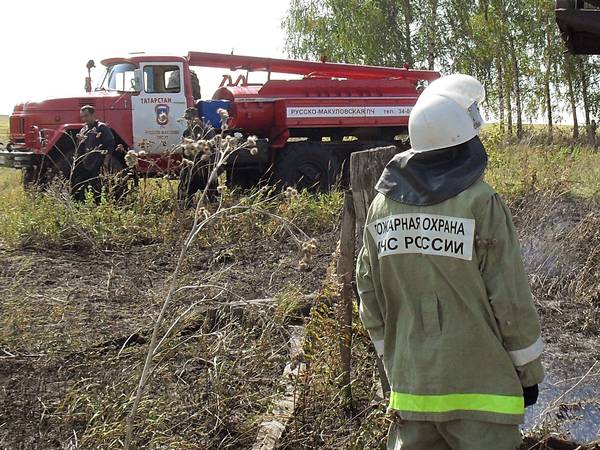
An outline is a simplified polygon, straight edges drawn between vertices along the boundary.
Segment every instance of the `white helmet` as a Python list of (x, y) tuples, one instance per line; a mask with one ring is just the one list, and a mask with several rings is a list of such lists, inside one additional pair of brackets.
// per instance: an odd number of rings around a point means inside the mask
[(480, 104), (485, 98), (485, 91), (481, 83), (475, 78), (469, 75), (461, 74), (454, 74), (442, 77), (434, 81), (425, 89), (421, 95), (426, 95), (435, 94), (444, 96), (453, 99), (466, 109), (474, 102)]
[(413, 152), (423, 152), (452, 147), (466, 142), (478, 135), (483, 123), (477, 104), (484, 99), (484, 90), (482, 85), (474, 78), (467, 75), (456, 74), (436, 80), (424, 90), (411, 112), (409, 119), (409, 134)]

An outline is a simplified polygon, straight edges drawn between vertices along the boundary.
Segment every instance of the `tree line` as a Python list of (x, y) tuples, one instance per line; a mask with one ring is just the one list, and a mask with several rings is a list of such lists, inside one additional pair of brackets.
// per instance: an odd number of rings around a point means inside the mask
[(282, 26), (286, 33), (286, 51), (293, 57), (401, 67), (404, 63), (413, 68), (439, 70), (443, 73), (461, 72), (475, 76), (485, 84), (487, 97), (483, 108), (497, 121), (502, 132), (522, 137), (525, 123), (544, 121), (551, 138), (558, 120), (570, 118), (573, 123), (573, 138), (579, 138), (582, 124), (589, 134), (595, 130), (592, 122), (600, 110), (600, 58), (593, 56), (575, 56), (567, 53), (555, 21), (554, 0), (480, 0), (473, 2), (458, 0), (292, 0)]

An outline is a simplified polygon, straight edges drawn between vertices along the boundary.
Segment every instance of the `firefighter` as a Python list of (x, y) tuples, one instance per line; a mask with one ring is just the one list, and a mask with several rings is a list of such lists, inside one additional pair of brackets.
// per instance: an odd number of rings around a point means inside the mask
[(101, 191), (100, 172), (103, 165), (106, 153), (115, 151), (115, 139), (113, 134), (109, 127), (96, 119), (94, 106), (86, 105), (80, 108), (80, 117), (84, 125), (78, 135), (78, 142), (73, 165), (73, 170), (70, 178), (72, 194), (76, 200), (81, 201), (85, 200), (85, 192), (88, 188), (92, 190), (96, 204), (100, 202)]
[[(181, 170), (180, 175), (180, 182), (178, 188), (178, 199), (181, 206), (185, 208), (191, 206), (191, 201), (195, 193), (204, 191), (205, 189), (215, 162), (213, 157), (206, 161), (201, 160), (201, 154), (191, 156), (192, 166), (184, 165)], [(207, 126), (198, 116), (198, 111), (194, 106), (186, 109), (184, 114), (184, 118), (187, 122), (187, 127), (183, 134), (183, 138), (189, 138), (194, 140), (203, 139), (212, 139), (215, 135), (214, 130)], [(211, 202), (217, 200), (217, 188), (218, 184), (217, 180), (213, 180), (207, 190), (207, 200)]]
[(184, 117), (187, 123), (187, 127), (185, 131), (184, 129), (183, 136), (185, 138), (190, 138), (196, 140), (204, 137), (205, 132), (205, 128), (203, 124), (198, 115), (198, 111), (196, 107), (190, 107), (185, 110)]
[(487, 162), (487, 155), (478, 135), (483, 123), (478, 107), (484, 97), (483, 86), (473, 77), (458, 74), (439, 79), (426, 88), (410, 114), (409, 131), (412, 149), (395, 156), (386, 167), (376, 186), (377, 194), (369, 209), (364, 234), (364, 243), (357, 262), (357, 285), (360, 296), (360, 316), (384, 365), (391, 388), (389, 409), (393, 420), (388, 435), (388, 449), (419, 450), (513, 450), (519, 447), (521, 439), (519, 427), (524, 417), (524, 408), (537, 402), (538, 385), (543, 379), (541, 356), (543, 346), (538, 319), (520, 254), (520, 247), (509, 210), (500, 197), (482, 178)]

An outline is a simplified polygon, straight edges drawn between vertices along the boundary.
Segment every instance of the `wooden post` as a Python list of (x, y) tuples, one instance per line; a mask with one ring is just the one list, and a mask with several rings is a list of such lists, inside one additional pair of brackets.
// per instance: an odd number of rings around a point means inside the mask
[[(352, 153), (350, 160), (350, 181), (356, 219), (356, 235), (357, 249), (362, 248), (363, 232), (366, 221), (367, 212), (370, 205), (376, 194), (375, 186), (383, 170), (388, 163), (398, 151), (397, 147), (393, 146), (388, 146)], [(390, 387), (381, 360), (377, 357), (377, 364), (379, 373), (381, 380), (382, 393), (385, 397), (390, 391)]]
[(362, 248), (362, 235), (368, 209), (376, 194), (375, 186), (383, 171), (388, 162), (394, 157), (398, 150), (395, 146), (388, 146), (352, 153), (350, 161), (350, 180), (356, 216), (356, 229), (358, 233), (357, 249)]
[(341, 327), (339, 339), (340, 351), (342, 370), (342, 386), (344, 399), (349, 410), (352, 410), (351, 373), (352, 317), (353, 319), (353, 303), (354, 293), (352, 287), (352, 283), (354, 268), (355, 238), (355, 221), (354, 206), (352, 194), (349, 190), (344, 193), (344, 200), (339, 253), (336, 269), (338, 280), (341, 286), (341, 306), (342, 310), (340, 323)]

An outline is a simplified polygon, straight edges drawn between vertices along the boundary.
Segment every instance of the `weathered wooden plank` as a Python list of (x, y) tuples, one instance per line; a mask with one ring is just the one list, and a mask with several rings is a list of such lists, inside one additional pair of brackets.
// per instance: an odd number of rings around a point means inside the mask
[(305, 369), (305, 364), (303, 358), (302, 344), (304, 339), (305, 331), (304, 326), (289, 326), (290, 336), (289, 345), (290, 361), (286, 366), (282, 375), (282, 382), (285, 386), (285, 392), (273, 404), (272, 411), (268, 418), (259, 425), (256, 441), (252, 447), (252, 450), (272, 450), (276, 448), (286, 428), (287, 424), (293, 415), (295, 407), (297, 390), (295, 386), (296, 380), (302, 373)]
[[(344, 196), (344, 208), (340, 240), (340, 252), (336, 270), (342, 289), (341, 296), (343, 313), (341, 318), (340, 349), (342, 359), (344, 395), (351, 405), (351, 357), (352, 321), (352, 302), (353, 298), (352, 283), (354, 268), (354, 257), (356, 250), (356, 237), (360, 238), (358, 246), (362, 245), (362, 229), (365, 223), (367, 210), (375, 195), (374, 186), (387, 162), (397, 153), (397, 148), (392, 146), (352, 153), (350, 167), (351, 191), (347, 191)], [(305, 365), (301, 360), (304, 327), (290, 327), (292, 331), (290, 341), (290, 362), (286, 367), (282, 377), (286, 387), (285, 393), (275, 402), (270, 417), (261, 423), (255, 443), (251, 450), (271, 450), (275, 448), (284, 432), (287, 424), (294, 412), (296, 398), (293, 381), (304, 371)], [(381, 363), (378, 359), (378, 365), (382, 379), (382, 388), (385, 393), (389, 392), (389, 386)], [(270, 299), (256, 299), (253, 304), (270, 303)]]
[(362, 245), (362, 231), (365, 224), (367, 212), (370, 204), (376, 195), (375, 186), (384, 168), (390, 160), (398, 151), (397, 147), (393, 146), (388, 146), (352, 153), (350, 161), (350, 181), (353, 197), (356, 217), (357, 241), (357, 247), (359, 250)]

